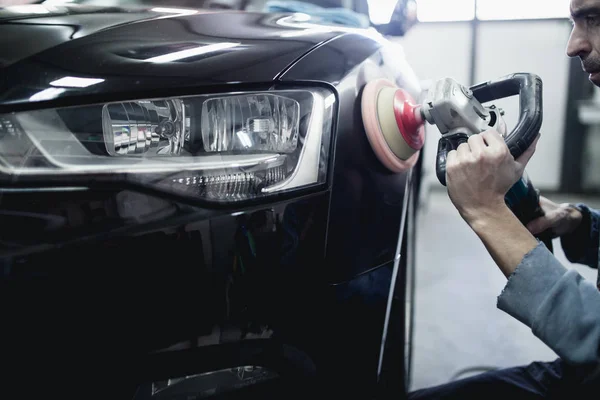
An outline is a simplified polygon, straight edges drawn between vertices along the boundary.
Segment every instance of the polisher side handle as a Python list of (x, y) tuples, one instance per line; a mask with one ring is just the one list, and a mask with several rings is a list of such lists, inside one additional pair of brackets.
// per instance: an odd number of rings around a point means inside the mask
[(543, 119), (543, 86), (541, 78), (535, 74), (525, 73), (515, 73), (503, 77), (496, 80), (483, 83), (474, 86), (470, 88), (474, 96), (479, 102), (484, 103), (516, 95), (520, 96), (520, 116), (516, 127), (504, 138), (512, 155), (516, 158), (523, 154), (533, 142), (539, 133)]
[(438, 147), (436, 163), (436, 174), (439, 180), (442, 185), (446, 186), (446, 168), (447, 156), (449, 152), (453, 150), (457, 150), (459, 145), (468, 141), (468, 135), (465, 133), (452, 133), (454, 134), (445, 135), (441, 137), (438, 143)]

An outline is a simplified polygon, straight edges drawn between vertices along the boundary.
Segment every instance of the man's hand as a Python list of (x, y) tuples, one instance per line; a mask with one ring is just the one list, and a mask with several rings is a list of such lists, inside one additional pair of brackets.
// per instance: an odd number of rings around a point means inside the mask
[(502, 136), (493, 129), (488, 131), (470, 136), (467, 143), (460, 144), (457, 151), (450, 151), (447, 158), (447, 184), (449, 197), (463, 218), (470, 224), (481, 218), (497, 212), (502, 207), (506, 207), (504, 197), (508, 191), (521, 177), (528, 162), (534, 153), (539, 135), (529, 149), (516, 160), (512, 156)]
[(581, 212), (568, 204), (558, 204), (551, 201), (544, 197), (540, 196), (540, 204), (545, 214), (544, 216), (530, 222), (527, 226), (531, 233), (535, 235), (550, 229), (554, 237), (559, 237), (574, 232), (581, 223), (583, 218)]
[(459, 146), (458, 150), (449, 152), (447, 160), (447, 184), (449, 196), (461, 215), (483, 242), (494, 260), (507, 278), (512, 274), (525, 256), (538, 245), (537, 241), (506, 205), (504, 198), (509, 189), (521, 178), (525, 167), (534, 152), (539, 136), (525, 153), (515, 161), (502, 137), (497, 131), (490, 130), (480, 134), (472, 135), (467, 142)]

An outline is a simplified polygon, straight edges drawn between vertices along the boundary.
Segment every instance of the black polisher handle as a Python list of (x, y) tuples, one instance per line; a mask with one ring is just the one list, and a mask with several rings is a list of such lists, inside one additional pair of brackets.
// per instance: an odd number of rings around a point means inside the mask
[[(505, 140), (512, 155), (517, 158), (525, 152), (537, 137), (542, 124), (543, 116), (542, 81), (540, 77), (534, 74), (526, 73), (514, 73), (492, 81), (481, 83), (470, 88), (474, 96), (480, 103), (484, 103), (516, 95), (520, 97), (520, 117), (518, 123), (511, 133), (506, 136)], [(436, 174), (441, 184), (446, 186), (446, 162), (448, 152), (457, 148), (464, 140), (465, 134), (453, 134), (455, 135), (442, 137), (439, 141), (436, 165)]]

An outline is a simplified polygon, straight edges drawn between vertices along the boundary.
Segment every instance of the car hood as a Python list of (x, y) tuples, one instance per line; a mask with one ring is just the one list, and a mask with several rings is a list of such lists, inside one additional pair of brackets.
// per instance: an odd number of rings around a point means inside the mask
[(155, 90), (237, 83), (261, 83), (272, 82), (288, 67), (316, 46), (341, 34), (332, 27), (307, 27), (288, 14), (269, 14), (244, 12), (157, 8), (151, 9), (129, 9), (82, 6), (54, 6), (32, 5), (0, 9), (0, 106), (5, 110), (7, 106), (79, 96), (124, 93), (144, 93)]

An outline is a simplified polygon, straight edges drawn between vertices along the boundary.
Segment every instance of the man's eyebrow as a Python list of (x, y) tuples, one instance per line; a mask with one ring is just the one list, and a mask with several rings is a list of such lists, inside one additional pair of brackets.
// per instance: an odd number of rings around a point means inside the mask
[(574, 10), (571, 11), (571, 19), (577, 19), (591, 15), (600, 15), (600, 5), (594, 5), (592, 6), (582, 7), (578, 9)]

